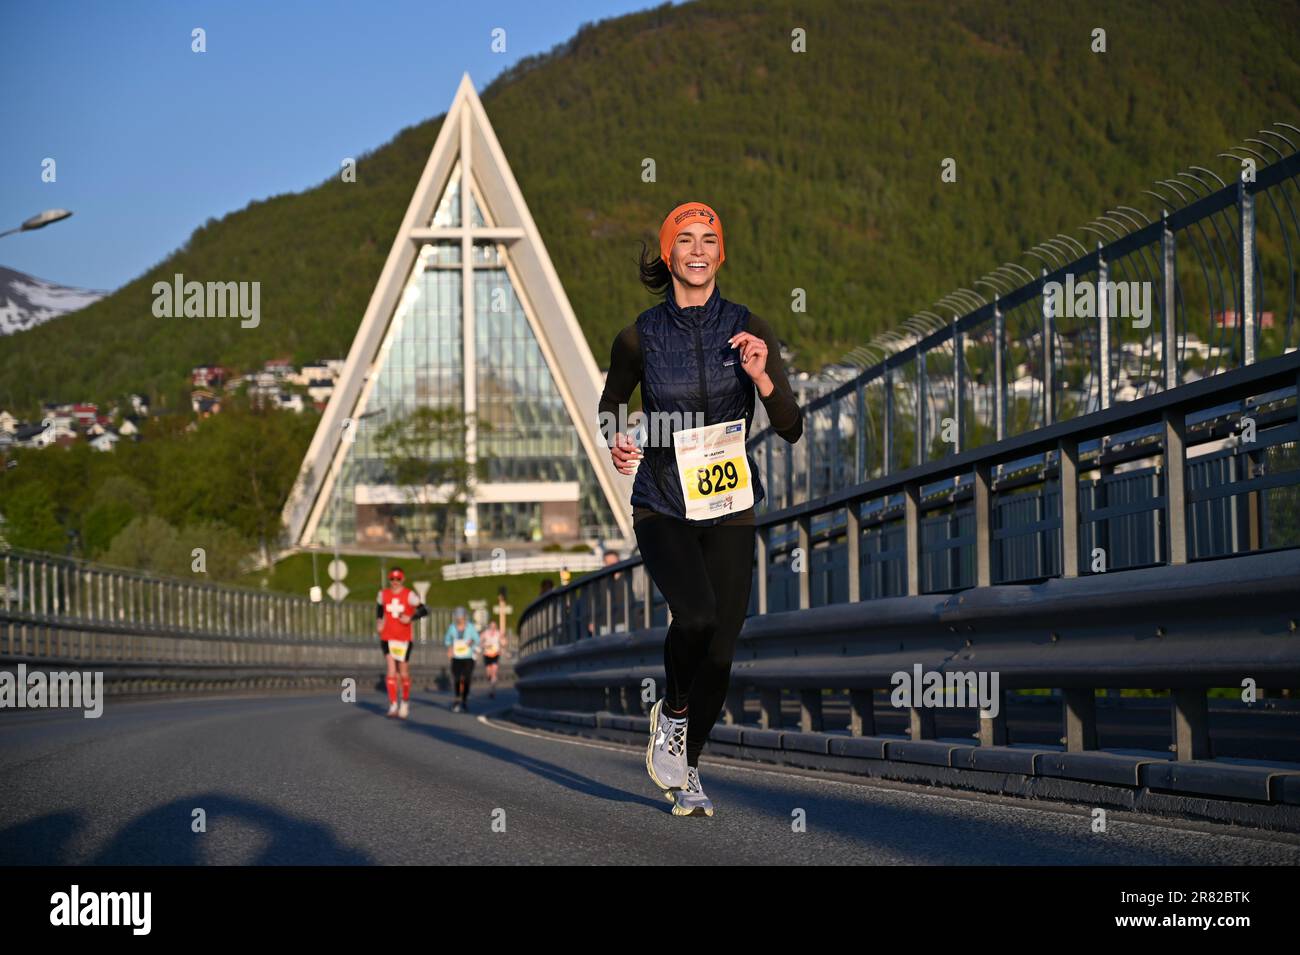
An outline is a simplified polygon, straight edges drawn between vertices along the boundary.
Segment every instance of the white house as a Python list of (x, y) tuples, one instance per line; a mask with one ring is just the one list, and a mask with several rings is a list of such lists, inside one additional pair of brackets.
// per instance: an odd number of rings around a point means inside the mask
[(113, 451), (115, 446), (120, 439), (117, 434), (110, 430), (106, 430), (89, 441), (90, 446), (98, 451), (107, 452)]
[(290, 379), (293, 383), (303, 386), (307, 386), (315, 380), (326, 380), (331, 382), (337, 378), (342, 369), (343, 361), (331, 359), (318, 361), (305, 365)]
[(307, 391), (310, 398), (314, 403), (323, 404), (328, 401), (334, 389), (334, 381), (329, 379), (313, 379), (308, 384)]
[(61, 424), (53, 417), (48, 417), (39, 424), (20, 428), (16, 435), (16, 443), (22, 446), (34, 448), (45, 448), (55, 443), (61, 438), (75, 438), (75, 433), (69, 424)]

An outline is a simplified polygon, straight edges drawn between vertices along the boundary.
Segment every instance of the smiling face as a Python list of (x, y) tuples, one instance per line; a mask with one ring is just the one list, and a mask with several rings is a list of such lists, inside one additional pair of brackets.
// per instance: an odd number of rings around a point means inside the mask
[(720, 250), (717, 233), (707, 222), (697, 221), (689, 225), (678, 234), (672, 246), (670, 272), (685, 286), (704, 289), (712, 282), (720, 264)]

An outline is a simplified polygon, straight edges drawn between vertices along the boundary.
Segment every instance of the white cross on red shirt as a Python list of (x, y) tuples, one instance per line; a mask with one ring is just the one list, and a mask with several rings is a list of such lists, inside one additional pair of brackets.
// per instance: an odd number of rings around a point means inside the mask
[(388, 612), (395, 618), (399, 618), (403, 612), (403, 603), (398, 598), (394, 597), (390, 601), (387, 606)]

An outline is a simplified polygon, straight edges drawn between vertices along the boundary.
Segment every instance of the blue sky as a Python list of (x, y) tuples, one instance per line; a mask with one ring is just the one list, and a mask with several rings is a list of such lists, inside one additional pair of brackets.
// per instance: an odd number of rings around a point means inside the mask
[[(49, 207), (71, 208), (75, 216), (42, 230), (0, 238), (0, 264), (66, 285), (112, 290), (178, 249), (197, 225), (264, 197), (308, 188), (337, 173), (341, 159), (379, 147), (403, 127), (445, 112), (463, 72), (468, 71), (480, 92), (496, 75), (525, 56), (548, 50), (572, 36), (581, 24), (656, 6), (656, 0), (495, 0), (489, 3), (396, 0), (0, 0), (0, 232)], [(191, 30), (206, 30), (207, 53), (191, 52)], [(506, 52), (491, 51), (492, 30), (506, 30)], [(42, 182), (42, 162), (53, 157), (58, 181)]]

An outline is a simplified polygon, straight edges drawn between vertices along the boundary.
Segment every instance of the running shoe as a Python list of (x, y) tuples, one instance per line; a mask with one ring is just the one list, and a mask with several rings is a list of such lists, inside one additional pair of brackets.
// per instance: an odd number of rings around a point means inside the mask
[(456, 701), (452, 707), (452, 712), (459, 712), (461, 708), (461, 705), (459, 701)]
[(680, 816), (693, 816), (700, 815), (712, 817), (714, 813), (714, 806), (702, 790), (697, 767), (688, 767), (686, 786), (674, 793), (675, 801), (672, 811), (673, 815)]
[(398, 713), (398, 703), (394, 701), (391, 702), (387, 712), (387, 718), (396, 718)]
[(407, 701), (403, 700), (400, 704), (398, 715), (403, 720), (407, 719), (409, 715), (409, 704)]
[(651, 779), (662, 791), (680, 788), (686, 781), (686, 739), (688, 722), (687, 718), (674, 718), (663, 714), (664, 699), (660, 698), (652, 708), (650, 715), (650, 736), (646, 753), (646, 768)]

